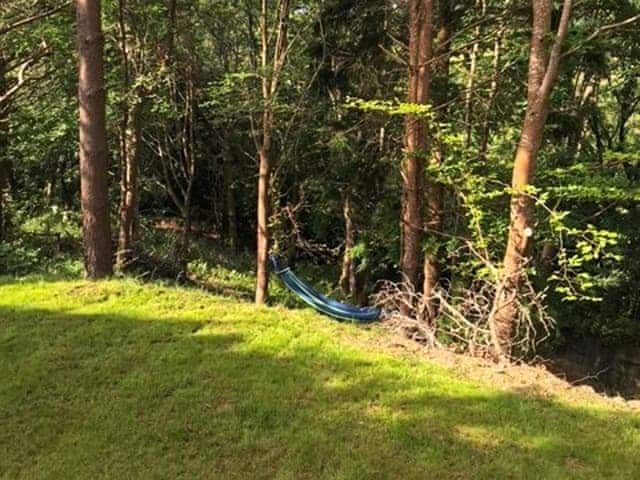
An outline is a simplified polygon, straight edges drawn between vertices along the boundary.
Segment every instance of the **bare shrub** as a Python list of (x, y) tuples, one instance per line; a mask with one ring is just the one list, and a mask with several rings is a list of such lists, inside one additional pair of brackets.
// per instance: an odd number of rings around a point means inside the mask
[[(438, 346), (444, 344), (456, 350), (480, 356), (488, 356), (492, 354), (492, 343), (489, 320), (492, 314), (493, 299), (502, 285), (486, 280), (477, 280), (468, 288), (456, 288), (440, 286), (435, 292), (432, 299), (427, 299), (406, 282), (399, 283), (388, 281), (381, 282), (380, 290), (373, 297), (375, 303), (383, 308), (383, 322), (391, 328), (426, 346)], [(548, 338), (555, 322), (546, 311), (544, 303), (544, 292), (537, 292), (527, 278), (520, 291), (511, 301), (516, 302), (519, 314), (513, 338), (513, 360), (519, 360), (534, 354), (537, 346)], [(427, 300), (435, 300), (439, 307), (439, 313), (434, 322), (429, 323), (424, 320), (424, 311)], [(401, 314), (401, 305), (407, 305), (408, 315)]]

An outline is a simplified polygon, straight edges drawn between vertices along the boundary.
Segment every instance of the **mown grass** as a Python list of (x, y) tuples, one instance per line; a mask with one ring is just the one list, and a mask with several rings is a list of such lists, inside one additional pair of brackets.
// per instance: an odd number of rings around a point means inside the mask
[(333, 322), (310, 311), (257, 306), (192, 290), (120, 280), (97, 283), (6, 279), (0, 283), (0, 476), (4, 478), (271, 478), (281, 479), (530, 478), (640, 478), (640, 417), (628, 411), (587, 404), (578, 406), (523, 393), (508, 392), (460, 378), (456, 373), (421, 360), (395, 355), (379, 347), (382, 331)]

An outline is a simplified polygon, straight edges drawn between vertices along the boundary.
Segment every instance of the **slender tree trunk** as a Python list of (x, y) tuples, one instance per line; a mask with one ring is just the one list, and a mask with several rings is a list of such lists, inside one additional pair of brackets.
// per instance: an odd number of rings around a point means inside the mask
[(550, 94), (558, 74), (562, 44), (567, 34), (571, 8), (571, 0), (565, 0), (558, 30), (550, 52), (548, 47), (552, 8), (552, 0), (533, 0), (533, 27), (529, 62), (527, 107), (515, 158), (512, 179), (513, 192), (511, 201), (509, 230), (506, 250), (501, 275), (489, 320), (493, 344), (496, 356), (509, 357), (511, 353), (513, 327), (519, 314), (517, 298), (521, 284), (524, 278), (524, 270), (529, 260), (529, 249), (535, 225), (533, 198), (526, 192), (528, 186), (532, 185), (536, 168), (536, 156), (540, 147), (549, 107)]
[[(5, 167), (4, 162), (6, 161), (0, 159), (0, 244), (4, 241), (6, 237), (6, 223), (5, 214), (4, 195), (3, 191), (4, 189), (4, 185), (6, 182), (4, 169)], [(0, 144), (0, 150), (2, 147)]]
[[(268, 226), (270, 201), (269, 190), (269, 185), (271, 169), (270, 160), (272, 140), (271, 141), (272, 119), (271, 79), (265, 72), (262, 81), (263, 107), (261, 144), (259, 150), (259, 165), (257, 219), (256, 286), (255, 303), (264, 305), (268, 296), (268, 266), (269, 232)], [(264, 72), (268, 68), (268, 38), (267, 25), (268, 19), (267, 0), (262, 0), (261, 23), (261, 64)]]
[(182, 271), (186, 273), (189, 250), (189, 246), (192, 227), (192, 210), (193, 188), (195, 180), (196, 166), (196, 161), (194, 151), (195, 140), (194, 131), (194, 121), (193, 110), (194, 100), (193, 67), (189, 64), (186, 69), (186, 84), (185, 107), (182, 134), (182, 154), (184, 165), (185, 176), (187, 180), (184, 192), (184, 199), (182, 211), (183, 223), (183, 230), (178, 249), (177, 262), (181, 267)]
[(131, 257), (136, 239), (136, 229), (138, 206), (138, 174), (139, 150), (142, 128), (142, 101), (136, 101), (128, 115), (128, 124), (124, 133), (123, 143), (124, 147), (122, 152), (124, 156), (121, 167), (120, 195), (120, 219), (117, 258), (117, 265), (122, 268)]
[[(268, 224), (270, 200), (269, 195), (270, 163), (270, 148), (266, 148), (263, 140), (263, 145), (259, 152), (258, 204), (257, 217), (257, 277), (255, 303), (260, 304), (265, 303), (268, 295), (268, 263), (269, 233)], [(263, 132), (263, 139), (266, 137)]]
[(356, 284), (355, 267), (351, 251), (355, 245), (355, 237), (356, 233), (353, 218), (353, 214), (350, 195), (346, 194), (344, 198), (343, 207), (343, 216), (345, 228), (345, 246), (343, 256), (341, 274), (339, 281), (340, 288), (345, 295), (356, 296)]
[(182, 213), (182, 217), (183, 229), (179, 240), (179, 244), (176, 257), (176, 264), (179, 266), (183, 273), (187, 273), (187, 266), (189, 249), (192, 226), (192, 215), (191, 198), (188, 198), (184, 206)]
[[(480, 45), (478, 40), (473, 45), (469, 62), (469, 72), (467, 80), (465, 96), (465, 119), (466, 141), (466, 146), (469, 147), (472, 141), (473, 125), (473, 101), (478, 54)], [(476, 8), (480, 8), (482, 17), (484, 17), (486, 12), (486, 0), (476, 0)], [(482, 31), (481, 27), (479, 24), (475, 30), (475, 37), (480, 38)]]
[[(440, 278), (440, 239), (438, 234), (442, 230), (445, 188), (432, 178), (428, 178), (426, 184), (425, 207), (425, 229), (431, 233), (425, 253), (423, 265), (423, 302), (421, 315), (422, 319), (429, 324), (433, 323), (438, 313), (438, 302), (433, 298)], [(448, 101), (450, 57), (449, 53), (452, 21), (452, 6), (450, 0), (437, 0), (438, 22), (435, 56), (438, 60), (433, 63), (433, 76), (440, 86), (440, 90), (437, 95), (433, 92), (433, 102), (438, 108), (436, 115), (439, 121), (444, 121), (448, 110), (446, 106)], [(436, 133), (431, 143), (431, 153), (429, 161), (431, 165), (436, 167), (442, 165), (446, 153), (444, 144)]]
[(575, 112), (575, 121), (573, 126), (568, 131), (566, 139), (566, 159), (565, 164), (568, 164), (579, 156), (584, 136), (589, 111), (593, 108), (594, 104), (593, 99), (599, 79), (596, 75), (588, 75), (584, 71), (580, 71), (576, 77), (573, 98), (573, 108)]
[(284, 232), (288, 235), (288, 240), (286, 246), (286, 251), (287, 265), (294, 268), (297, 257), (297, 244), (298, 238), (296, 229), (296, 225), (293, 224), (293, 222), (289, 222), (289, 227), (288, 232)]
[(8, 210), (11, 196), (10, 192), (11, 188), (11, 180), (13, 168), (13, 164), (11, 160), (3, 157), (6, 152), (8, 144), (5, 140), (4, 133), (0, 126), (0, 243), (6, 240), (10, 230), (11, 222)]
[(259, 169), (257, 209), (257, 225), (256, 282), (255, 303), (264, 304), (268, 297), (268, 270), (269, 230), (268, 226), (270, 205), (269, 185), (270, 181), (273, 120), (273, 107), (272, 103), (278, 87), (279, 76), (286, 58), (287, 48), (287, 26), (290, 8), (290, 0), (283, 0), (279, 2), (275, 32), (275, 42), (272, 61), (269, 57), (268, 6), (268, 0), (262, 0), (260, 23), (262, 82), (263, 108), (261, 137), (258, 143)]
[(283, 239), (286, 237), (285, 246), (287, 265), (293, 268), (297, 258), (298, 236), (298, 221), (296, 218), (296, 206), (300, 199), (298, 189), (292, 188), (289, 194), (283, 194), (288, 190), (285, 185), (280, 185), (276, 186), (272, 184), (271, 190), (283, 192), (279, 197), (280, 202), (276, 206), (275, 201), (273, 206), (274, 210), (279, 208), (284, 209), (286, 213), (286, 217), (281, 224), (282, 231), (281, 235)]
[(605, 142), (603, 137), (604, 133), (604, 128), (602, 124), (602, 118), (600, 112), (596, 109), (591, 115), (589, 119), (589, 123), (594, 136), (598, 160), (602, 164), (604, 160)]
[(127, 24), (125, 16), (126, 0), (119, 0), (118, 5), (119, 41), (122, 62), (124, 91), (122, 109), (122, 119), (120, 131), (120, 193), (118, 245), (116, 253), (116, 264), (121, 270), (131, 258), (134, 248), (135, 235), (137, 230), (138, 193), (138, 174), (139, 152), (142, 130), (142, 102), (139, 89), (131, 92), (131, 70), (129, 51), (129, 44), (127, 38)]
[[(8, 119), (5, 113), (5, 107), (0, 104), (0, 243), (5, 240), (7, 234), (8, 224), (8, 216), (6, 210), (5, 192), (8, 188), (10, 183), (9, 178), (9, 173), (11, 169), (10, 161), (7, 157), (8, 143)], [(0, 95), (6, 90), (5, 67), (5, 60), (0, 52)]]
[(470, 58), (469, 72), (467, 82), (465, 96), (465, 137), (466, 146), (469, 147), (472, 141), (473, 123), (473, 91), (475, 80), (477, 60), (478, 43), (475, 43), (472, 50)]
[(237, 251), (238, 246), (237, 208), (235, 186), (235, 176), (232, 169), (232, 159), (230, 151), (225, 151), (223, 161), (223, 173), (225, 186), (225, 190), (227, 219), (227, 229), (228, 243), (232, 250)]
[(504, 34), (504, 27), (501, 26), (494, 41), (494, 45), (492, 61), (492, 75), (488, 98), (487, 106), (485, 110), (484, 118), (478, 153), (478, 161), (483, 164), (486, 160), (487, 152), (491, 132), (492, 120), (494, 117), (493, 109), (498, 90), (498, 84), (500, 72), (500, 58), (501, 54), (502, 38)]
[(177, 18), (177, 0), (169, 0), (169, 3), (167, 7), (168, 21), (168, 25), (167, 34), (164, 43), (165, 49), (163, 63), (168, 66), (173, 65), (173, 56), (174, 52)]
[[(426, 120), (414, 115), (408, 115), (405, 122), (405, 158), (402, 170), (402, 253), (400, 267), (404, 282), (408, 283), (408, 289), (414, 289), (417, 283), (421, 243), (422, 217), (421, 213), (423, 174), (424, 176), (424, 158), (427, 149), (426, 136)], [(426, 104), (429, 98), (430, 78), (430, 67), (428, 63), (432, 56), (432, 27), (433, 15), (432, 0), (410, 0), (409, 5), (409, 36), (408, 103)], [(403, 303), (403, 314), (410, 314), (411, 307)]]
[(86, 278), (93, 279), (112, 275), (112, 252), (110, 222), (110, 208), (108, 196), (108, 155), (106, 135), (105, 98), (103, 56), (103, 37), (101, 27), (100, 0), (77, 0), (77, 40), (79, 59), (79, 148), (81, 186), (81, 204), (83, 223), (83, 236)]

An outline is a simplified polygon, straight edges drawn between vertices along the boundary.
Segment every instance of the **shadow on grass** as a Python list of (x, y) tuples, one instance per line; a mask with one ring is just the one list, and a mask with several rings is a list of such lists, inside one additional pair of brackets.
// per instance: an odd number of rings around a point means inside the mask
[[(191, 278), (181, 286), (196, 288), (205, 291), (210, 294), (222, 296), (245, 302), (253, 302), (255, 295), (254, 283), (247, 285), (229, 282), (218, 279), (214, 276), (202, 279), (195, 277)], [(271, 305), (280, 305), (293, 310), (307, 309), (312, 308), (288, 289), (275, 274), (270, 274), (270, 281), (269, 296), (268, 303)], [(328, 294), (336, 293), (335, 290)]]
[(255, 293), (253, 289), (243, 285), (230, 285), (215, 279), (200, 279), (193, 277), (184, 286), (197, 288), (212, 294), (215, 295), (219, 295), (245, 302), (249, 302), (253, 300)]
[(321, 342), (296, 342), (296, 336), (269, 344), (269, 331), (245, 333), (225, 320), (190, 321), (114, 315), (85, 315), (23, 307), (0, 307), (0, 477), (81, 478), (453, 478), (631, 478), (640, 471), (640, 419), (627, 412), (593, 412), (515, 393), (486, 393), (435, 372), (432, 377), (396, 360), (381, 360), (337, 348), (324, 349)]

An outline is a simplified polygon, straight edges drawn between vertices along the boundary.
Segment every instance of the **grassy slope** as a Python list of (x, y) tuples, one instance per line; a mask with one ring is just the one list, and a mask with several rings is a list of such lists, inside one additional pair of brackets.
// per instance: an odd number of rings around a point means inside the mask
[(263, 308), (194, 291), (122, 281), (92, 284), (76, 281), (0, 283), (0, 476), (7, 478), (394, 478), (639, 478), (640, 416), (591, 404), (577, 406), (475, 384), (427, 362), (395, 356), (377, 346), (380, 333), (330, 321), (307, 310)]

